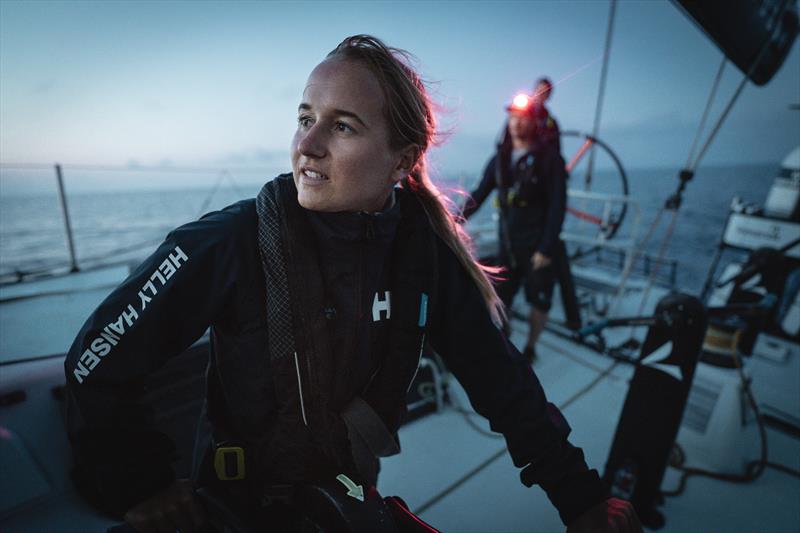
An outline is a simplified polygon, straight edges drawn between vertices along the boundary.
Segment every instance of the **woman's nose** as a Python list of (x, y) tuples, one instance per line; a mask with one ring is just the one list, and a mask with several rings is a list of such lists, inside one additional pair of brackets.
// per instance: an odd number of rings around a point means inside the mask
[(324, 157), (327, 151), (325, 133), (315, 124), (308, 129), (299, 133), (299, 138), (297, 146), (298, 152), (302, 155), (309, 157), (320, 158)]

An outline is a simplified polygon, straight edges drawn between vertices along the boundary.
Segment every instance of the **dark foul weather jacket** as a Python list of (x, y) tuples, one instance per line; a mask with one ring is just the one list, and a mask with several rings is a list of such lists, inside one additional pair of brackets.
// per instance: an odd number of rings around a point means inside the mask
[[(515, 162), (510, 161), (510, 153), (504, 150), (495, 154), (487, 164), (478, 187), (472, 192), (463, 212), (464, 217), (469, 218), (482, 204), (494, 189), (498, 189), (500, 208), (505, 209), (508, 231), (508, 242), (502, 234), (499, 243), (509, 242), (513, 250), (525, 251), (529, 255), (536, 251), (552, 258), (555, 246), (558, 241), (566, 209), (566, 184), (568, 176), (557, 143), (542, 143)], [(500, 225), (500, 231), (504, 232), (504, 225)]]
[[(92, 314), (76, 337), (65, 361), (68, 397), (68, 428), (81, 478), (106, 499), (106, 508), (119, 514), (173, 481), (174, 449), (166, 436), (156, 432), (138, 406), (144, 377), (184, 350), (211, 328), (211, 351), (207, 379), (208, 416), (212, 425), (223, 425), (242, 442), (254, 442), (275, 419), (277, 403), (265, 349), (269, 342), (265, 301), (265, 283), (259, 256), (255, 200), (244, 200), (171, 231), (161, 245)], [(533, 371), (493, 323), (480, 292), (460, 262), (444, 242), (436, 238), (439, 277), (429, 320), (428, 341), (465, 389), (475, 410), (489, 419), (492, 429), (505, 435), (508, 449), (525, 485), (541, 484), (566, 524), (604, 498), (606, 493), (595, 471), (587, 469), (582, 451), (567, 442), (568, 426), (558, 410), (548, 402)], [(329, 291), (334, 312), (329, 314), (333, 357), (342, 349), (355, 349), (360, 362), (349, 369), (351, 388), (335, 399), (333, 408), (342, 408), (358, 388), (365, 386), (384, 352), (391, 313), (387, 307), (387, 266), (392, 262), (391, 245), (401, 212), (396, 205), (379, 214), (327, 213), (305, 212), (317, 238), (324, 284)], [(398, 204), (411, 193), (397, 189)]]

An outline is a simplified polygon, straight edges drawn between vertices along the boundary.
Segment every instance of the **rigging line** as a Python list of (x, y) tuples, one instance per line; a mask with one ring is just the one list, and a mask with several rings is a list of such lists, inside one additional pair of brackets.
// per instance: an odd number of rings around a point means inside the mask
[(452, 407), (455, 411), (463, 415), (465, 422), (477, 433), (488, 438), (496, 439), (500, 439), (504, 438), (502, 434), (487, 431), (480, 427), (476, 422), (472, 420), (471, 416), (480, 416), (479, 413), (460, 407)]
[[(746, 465), (744, 474), (732, 474), (715, 472), (699, 468), (687, 467), (682, 464), (669, 465), (682, 472), (678, 487), (671, 491), (662, 491), (663, 496), (679, 496), (684, 490), (688, 479), (692, 476), (701, 476), (719, 480), (737, 483), (749, 483), (761, 476), (767, 466), (771, 466), (768, 460), (769, 453), (767, 435), (764, 421), (750, 386), (750, 380), (745, 376), (738, 347), (740, 335), (737, 334), (732, 355), (741, 384), (741, 388), (749, 405), (753, 412), (759, 433), (760, 447), (760, 456), (758, 460), (751, 461)], [(675, 447), (679, 450), (685, 461), (685, 454), (676, 442)]]
[[(574, 355), (570, 352), (561, 350), (554, 344), (540, 337), (537, 343), (548, 348), (561, 356), (571, 360), (579, 365), (599, 374), (608, 372), (609, 368), (603, 368), (594, 364), (590, 363), (578, 356)], [(625, 379), (619, 376), (613, 376), (615, 380)]]
[[(223, 170), (219, 166), (215, 167), (205, 166), (138, 166), (102, 164), (70, 163), (61, 164), (62, 169), (67, 170), (99, 171), (118, 172), (143, 172), (176, 173), (214, 173)], [(53, 168), (53, 164), (45, 163), (34, 163), (0, 162), (0, 168), (6, 169), (27, 170), (48, 170)], [(262, 173), (265, 168), (249, 167), (236, 167), (236, 171), (243, 172)]]
[[(120, 247), (98, 254), (85, 257), (81, 256), (82, 272), (87, 270), (86, 264), (91, 265), (91, 269), (98, 267), (91, 264), (105, 260), (114, 256), (140, 250), (146, 247), (152, 246), (161, 242), (164, 239), (160, 237), (137, 242), (137, 243)], [(60, 261), (46, 264), (37, 270), (32, 270), (26, 271), (18, 269), (0, 273), (3, 276), (15, 275), (25, 277), (46, 275), (45, 277), (57, 276), (53, 271), (70, 266), (68, 262)], [(116, 266), (120, 264), (128, 264), (124, 262), (118, 263), (105, 263), (99, 266)]]
[(222, 170), (219, 174), (216, 182), (214, 186), (208, 195), (207, 195), (198, 211), (198, 212), (195, 218), (198, 218), (204, 214), (207, 208), (220, 186), (228, 170)]
[[(775, 24), (770, 35), (765, 41), (761, 49), (737, 88), (734, 94), (721, 114), (694, 162), (689, 167), (687, 170), (694, 172), (721, 127), (723, 123), (742, 91), (748, 79), (760, 62), (769, 46), (772, 41), (772, 37), (779, 26), (776, 18)], [(659, 269), (667, 246), (669, 244), (677, 215), (678, 205), (673, 210), (673, 217), (661, 246), (656, 266), (648, 281), (639, 309), (640, 315), (645, 304), (651, 288), (655, 280), (655, 275)], [(623, 281), (620, 285), (620, 295), (624, 289), (624, 285), (627, 275), (623, 275)], [(781, 10), (782, 12), (788, 0), (784, 0)], [(662, 208), (656, 220), (659, 220), (664, 208)], [(721, 76), (722, 65), (717, 75)], [(651, 229), (655, 228), (655, 223)], [(638, 256), (639, 250), (636, 251)]]
[(503, 447), (461, 477), (443, 490), (412, 511), (415, 515), (420, 515), (436, 504), (457, 489), (466, 482), (479, 473), (507, 452), (507, 448)]
[[(655, 279), (660, 269), (666, 251), (669, 247), (677, 219), (678, 211), (679, 210), (675, 209), (672, 212), (672, 216), (661, 244), (658, 255), (655, 262), (655, 265), (651, 273), (641, 299), (637, 314), (641, 315), (648, 299), (651, 289), (655, 283)], [(633, 325), (631, 331), (633, 337)]]
[[(498, 459), (507, 453), (507, 448), (504, 446), (485, 460), (462, 476), (443, 490), (428, 500), (412, 511), (415, 514), (420, 515), (452, 493)], [(609, 375), (617, 365), (619, 361), (615, 361), (585, 386), (559, 405), (560, 410), (564, 409), (589, 392)]]
[(140, 250), (146, 247), (150, 247), (163, 241), (162, 236), (157, 238), (152, 238), (145, 241), (141, 241), (137, 243), (116, 248), (98, 255), (91, 256), (81, 259), (82, 263), (98, 261), (104, 260), (114, 256)]
[[(689, 169), (690, 171), (694, 171), (710, 146), (711, 143), (720, 129), (723, 123), (742, 91), (748, 80), (760, 63), (768, 49), (778, 28), (780, 28), (781, 17), (775, 17), (772, 30), (769, 35), (765, 40), (758, 54), (750, 66), (736, 90), (708, 137), (697, 157)], [(784, 0), (779, 11), (782, 14), (788, 4), (788, 0)]]
[(619, 285), (613, 301), (613, 307), (609, 310), (611, 316), (615, 313), (624, 293), (626, 284), (636, 262), (644, 251), (645, 246), (649, 241), (656, 229), (665, 210), (663, 205), (658, 211), (656, 216), (650, 226), (646, 235), (637, 245), (624, 268)]
[(748, 76), (746, 74), (739, 84), (734, 94), (716, 123), (695, 160), (689, 168), (689, 170), (694, 171), (710, 146), (711, 143), (720, 129), (723, 123), (742, 91), (748, 80)]
[[(611, 0), (610, 5), (610, 9), (605, 44), (603, 65), (601, 72), (601, 77), (592, 136), (597, 139), (598, 134), (605, 90), (613, 31), (616, 8), (616, 0)], [(592, 147), (589, 156), (589, 161), (584, 180), (585, 190), (589, 190), (591, 182), (594, 162), (594, 156), (595, 152)]]
[(723, 73), (727, 59), (723, 54), (723, 58), (719, 68), (705, 107), (698, 129), (687, 159), (686, 167), (689, 168), (694, 157), (697, 146), (699, 141), (711, 108)]
[(233, 175), (230, 171), (226, 169), (226, 177), (231, 186), (234, 190), (239, 196), (246, 196), (243, 190), (239, 187), (237, 182), (235, 180)]

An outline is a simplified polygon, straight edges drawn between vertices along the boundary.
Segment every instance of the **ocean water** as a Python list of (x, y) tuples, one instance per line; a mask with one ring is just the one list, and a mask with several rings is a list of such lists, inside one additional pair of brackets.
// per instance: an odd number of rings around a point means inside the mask
[[(171, 229), (198, 218), (202, 214), (257, 194), (261, 184), (235, 185), (222, 183), (219, 187), (187, 188), (178, 190), (123, 192), (117, 191), (70, 193), (68, 180), (67, 194), (78, 264), (84, 267), (117, 261), (142, 259), (150, 253)], [(731, 200), (735, 195), (756, 203), (763, 202), (778, 168), (778, 164), (701, 168), (687, 187), (667, 255), (679, 262), (677, 286), (696, 294), (700, 290), (723, 229)], [(32, 272), (64, 268), (70, 264), (62, 211), (54, 185), (51, 191), (28, 195), (0, 194), (0, 277), (6, 280), (15, 272)], [(642, 237), (666, 199), (678, 186), (677, 169), (636, 169), (628, 171), (629, 195), (638, 201), (642, 214), (639, 236)], [(614, 172), (597, 172), (592, 189), (620, 192), (619, 179)], [(468, 190), (477, 183), (478, 175), (439, 180), (440, 185), (449, 189), (461, 187)], [(651, 253), (656, 253), (667, 228), (667, 212), (645, 248)], [(493, 209), (488, 201), (476, 216), (480, 218), (491, 217)], [(585, 223), (567, 214), (567, 228), (573, 228)], [(630, 212), (620, 232), (621, 237), (629, 231), (633, 216)], [(571, 180), (570, 187), (583, 188), (582, 176), (576, 175)]]

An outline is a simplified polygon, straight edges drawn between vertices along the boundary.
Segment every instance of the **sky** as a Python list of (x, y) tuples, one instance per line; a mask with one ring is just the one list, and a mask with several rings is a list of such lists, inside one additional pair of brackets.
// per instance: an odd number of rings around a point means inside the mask
[[(256, 168), (269, 176), (289, 169), (288, 147), (296, 124), (296, 111), (308, 73), (344, 36), (367, 32), (413, 53), (439, 107), (444, 142), (429, 154), (436, 173), (478, 175), (492, 152), (495, 137), (505, 118), (504, 107), (517, 91), (529, 91), (536, 79), (545, 74), (557, 83), (549, 107), (563, 130), (592, 131), (610, 3), (606, 1), (456, 2), (176, 2), (47, 1), (23, 2), (0, 0), (0, 184), (6, 192), (26, 185), (9, 164), (197, 166), (217, 168)], [(668, 1), (619, 1), (599, 137), (612, 146), (627, 167), (681, 167), (685, 161), (723, 54), (687, 17)], [(706, 164), (775, 163), (800, 143), (800, 112), (787, 109), (800, 101), (800, 53), (796, 42), (783, 68), (765, 88), (748, 84), (704, 160)], [(743, 75), (729, 64), (711, 116), (716, 118)], [(190, 177), (156, 178), (160, 185), (186, 184)]]

